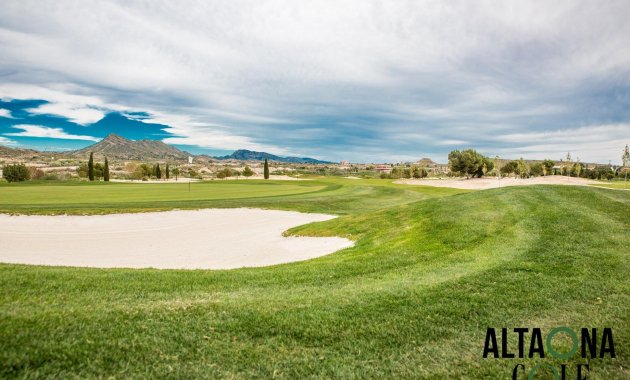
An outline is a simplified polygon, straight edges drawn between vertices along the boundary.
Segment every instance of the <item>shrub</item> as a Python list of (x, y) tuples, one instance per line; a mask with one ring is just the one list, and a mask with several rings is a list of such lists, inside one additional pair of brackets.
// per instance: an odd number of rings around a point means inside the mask
[(500, 173), (503, 175), (509, 176), (510, 174), (518, 172), (517, 171), (518, 165), (518, 161), (510, 161), (504, 165), (500, 170)]
[(3, 171), (3, 177), (9, 182), (18, 182), (25, 181), (30, 179), (30, 172), (28, 168), (23, 164), (16, 164), (12, 165), (8, 165), (4, 166)]
[(104, 167), (102, 164), (98, 163), (95, 163), (93, 167), (93, 174), (94, 178), (99, 179), (103, 177), (104, 173)]
[(87, 178), (88, 176), (88, 164), (86, 163), (81, 163), (79, 167), (77, 169), (77, 173), (80, 178)]
[(235, 174), (230, 168), (225, 168), (217, 172), (216, 177), (221, 179), (229, 177)]
[(34, 180), (38, 180), (42, 179), (45, 175), (44, 171), (41, 170), (41, 169), (34, 167), (29, 167), (30, 177), (30, 179)]
[(48, 173), (44, 175), (43, 180), (50, 180), (55, 181), (60, 179), (60, 177), (55, 173)]
[(245, 166), (245, 167), (242, 174), (246, 177), (249, 177), (253, 175), (254, 173), (250, 167), (249, 166)]

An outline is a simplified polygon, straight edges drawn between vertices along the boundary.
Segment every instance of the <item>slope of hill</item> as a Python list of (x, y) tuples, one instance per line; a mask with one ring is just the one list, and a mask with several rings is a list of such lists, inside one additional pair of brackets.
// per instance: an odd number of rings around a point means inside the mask
[(185, 160), (190, 154), (157, 140), (139, 140), (135, 141), (126, 139), (116, 134), (111, 134), (99, 142), (82, 149), (70, 153), (75, 156), (85, 156), (92, 152), (98, 157), (106, 156), (113, 159), (130, 160), (162, 159)]
[(236, 151), (230, 155), (216, 158), (224, 160), (229, 159), (248, 161), (261, 161), (266, 158), (271, 161), (291, 163), (298, 163), (321, 164), (330, 164), (331, 162), (319, 160), (313, 158), (303, 157), (284, 157), (271, 154), (265, 152), (261, 152), (246, 150), (241, 149)]
[(35, 150), (31, 149), (19, 148), (14, 148), (6, 146), (0, 145), (0, 158), (22, 159), (26, 159), (35, 157), (48, 156), (52, 154), (51, 152), (42, 152)]

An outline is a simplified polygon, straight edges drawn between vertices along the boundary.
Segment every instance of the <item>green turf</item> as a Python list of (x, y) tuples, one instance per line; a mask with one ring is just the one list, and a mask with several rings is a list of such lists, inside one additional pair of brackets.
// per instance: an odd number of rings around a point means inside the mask
[[(510, 378), (512, 368), (520, 361), (531, 367), (541, 359), (481, 359), (486, 327), (584, 327), (613, 327), (617, 359), (590, 359), (590, 379), (625, 379), (629, 376), (630, 327), (630, 192), (586, 187), (552, 186), (513, 187), (475, 192), (395, 185), (381, 180), (362, 181), (321, 179), (296, 183), (305, 192), (256, 198), (191, 200), (181, 198), (150, 202), (134, 198), (128, 202), (133, 209), (165, 209), (173, 207), (221, 207), (250, 206), (336, 213), (342, 215), (339, 219), (294, 228), (290, 233), (315, 236), (346, 235), (356, 240), (356, 247), (310, 261), (263, 268), (220, 271), (105, 270), (0, 265), (0, 377), (49, 377), (192, 378), (196, 377), (255, 378)], [(74, 201), (13, 206), (0, 197), (0, 209), (6, 212), (56, 212), (68, 205), (72, 211), (80, 210)], [(117, 201), (103, 204), (84, 203), (90, 212), (124, 212), (125, 202)], [(211, 192), (227, 184), (198, 184)], [(570, 370), (584, 359), (577, 357), (567, 361)], [(115, 186), (86, 185), (104, 192)], [(23, 186), (32, 191), (42, 185)]]
[(6, 184), (0, 188), (2, 211), (10, 213), (12, 207), (35, 211), (50, 206), (57, 206), (62, 205), (80, 211), (77, 207), (89, 209), (103, 204), (110, 205), (116, 204), (122, 207), (129, 204), (162, 204), (170, 202), (191, 202), (205, 200), (219, 200), (289, 195), (316, 191), (326, 188), (322, 185), (314, 185), (310, 182), (303, 184), (297, 181), (267, 182), (253, 180), (251, 181), (218, 181), (189, 183), (185, 181), (178, 183), (136, 183), (74, 182), (69, 185), (62, 182), (52, 184), (41, 182), (34, 184), (28, 183)]
[(604, 182), (600, 184), (596, 184), (592, 186), (594, 186), (610, 188), (617, 189), (626, 189), (630, 190), (630, 181), (615, 181), (613, 182)]

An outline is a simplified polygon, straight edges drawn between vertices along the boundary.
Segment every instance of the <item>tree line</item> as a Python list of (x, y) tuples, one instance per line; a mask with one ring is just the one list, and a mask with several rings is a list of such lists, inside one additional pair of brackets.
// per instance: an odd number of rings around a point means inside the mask
[(526, 178), (539, 176), (558, 175), (587, 178), (600, 180), (609, 179), (613, 179), (617, 174), (608, 166), (602, 165), (589, 169), (583, 163), (566, 161), (561, 164), (558, 169), (554, 160), (546, 159), (540, 162), (530, 163), (526, 162), (523, 158), (516, 160), (512, 160), (502, 164), (498, 158), (492, 159), (481, 154), (472, 149), (467, 149), (462, 151), (456, 150), (451, 151), (448, 156), (450, 170), (454, 174), (469, 177), (475, 177), (479, 178), (485, 175), (496, 175), (507, 176), (514, 175), (515, 177)]

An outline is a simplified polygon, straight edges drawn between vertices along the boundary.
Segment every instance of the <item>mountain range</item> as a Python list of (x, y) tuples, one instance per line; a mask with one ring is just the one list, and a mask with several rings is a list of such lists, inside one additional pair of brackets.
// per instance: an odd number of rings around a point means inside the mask
[[(187, 160), (189, 156), (193, 156), (199, 161), (224, 160), (238, 160), (243, 161), (262, 160), (266, 158), (271, 161), (290, 163), (298, 163), (321, 164), (330, 162), (304, 157), (284, 157), (262, 152), (258, 152), (246, 150), (238, 150), (230, 155), (221, 157), (210, 157), (206, 155), (194, 155), (158, 140), (130, 140), (116, 134), (112, 133), (99, 142), (78, 150), (56, 153), (60, 155), (81, 158), (87, 157), (92, 151), (96, 159), (103, 159), (106, 155), (109, 159), (122, 160), (136, 160), (140, 161), (147, 160)], [(39, 154), (50, 155), (54, 152), (39, 152), (35, 150), (10, 148), (0, 145), (0, 156), (9, 157), (15, 157)]]
[(293, 157), (291, 156), (287, 157), (279, 156), (271, 154), (264, 152), (260, 152), (241, 149), (234, 152), (230, 155), (225, 156), (221, 157), (214, 157), (217, 159), (223, 160), (230, 159), (246, 161), (261, 161), (266, 158), (270, 161), (293, 163), (324, 164), (330, 164), (331, 162), (319, 160), (313, 158), (303, 157)]

